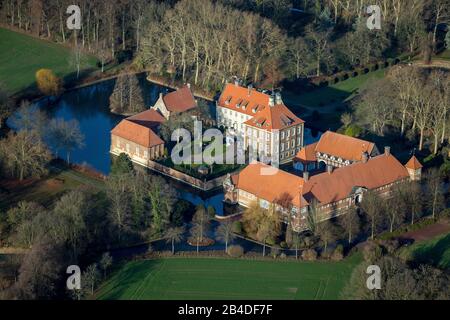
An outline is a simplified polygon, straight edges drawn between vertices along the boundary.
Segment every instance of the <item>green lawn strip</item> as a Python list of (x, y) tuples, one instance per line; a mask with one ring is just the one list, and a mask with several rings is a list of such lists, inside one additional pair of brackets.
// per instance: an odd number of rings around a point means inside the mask
[(310, 107), (318, 108), (344, 101), (365, 87), (369, 83), (374, 80), (383, 78), (385, 74), (385, 70), (381, 69), (376, 71), (365, 74), (325, 87), (306, 93), (287, 91), (283, 92), (283, 99), (286, 105), (300, 105)]
[(37, 202), (46, 207), (49, 207), (65, 193), (65, 192), (79, 188), (80, 186), (87, 185), (99, 190), (106, 188), (104, 182), (87, 176), (73, 170), (68, 169), (66, 170), (53, 170), (48, 177), (34, 182), (25, 186), (20, 186), (9, 192), (0, 193), (0, 211), (4, 211), (7, 210), (21, 201)]
[(115, 272), (109, 280), (105, 282), (98, 291), (97, 299), (185, 299), (189, 300), (202, 299), (338, 299), (340, 292), (348, 280), (353, 269), (362, 259), (358, 254), (340, 262), (321, 262), (267, 261), (212, 258), (173, 258), (153, 260), (146, 260), (129, 262)]
[(448, 49), (444, 51), (438, 55), (436, 57), (440, 59), (446, 60), (450, 60), (450, 49)]
[[(35, 75), (36, 71), (42, 68), (48, 68), (53, 70), (59, 77), (63, 78), (73, 74), (77, 69), (69, 63), (71, 53), (70, 49), (52, 42), (42, 40), (23, 34), (0, 28), (0, 82), (5, 85), (11, 95), (20, 91), (34, 86), (35, 82)], [(97, 69), (97, 59), (89, 55), (81, 69)]]
[(440, 236), (434, 239), (422, 242), (416, 243), (410, 246), (411, 247), (404, 248), (400, 251), (399, 255), (408, 261), (413, 261), (419, 263), (431, 264), (439, 268), (444, 269), (450, 269), (450, 233)]

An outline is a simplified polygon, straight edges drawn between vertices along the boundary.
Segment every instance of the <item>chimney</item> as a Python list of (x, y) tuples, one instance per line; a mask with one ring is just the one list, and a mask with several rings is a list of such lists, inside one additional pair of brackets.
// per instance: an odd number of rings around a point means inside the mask
[(309, 172), (308, 171), (304, 171), (303, 174), (303, 178), (306, 183), (309, 179)]
[(239, 79), (236, 77), (234, 81), (235, 86), (238, 87), (239, 85)]
[(387, 146), (386, 148), (385, 146), (385, 155), (388, 156), (391, 154), (391, 147)]
[(327, 165), (327, 171), (330, 175), (331, 174), (333, 173), (333, 169), (334, 169), (332, 165)]
[(362, 155), (362, 161), (363, 163), (367, 163), (369, 159), (369, 154), (367, 152), (363, 152)]
[(272, 107), (275, 105), (275, 99), (273, 95), (270, 95), (269, 98), (269, 106)]
[(252, 95), (251, 94), (252, 88), (253, 90), (253, 86), (254, 85), (250, 84), (248, 86), (248, 96)]
[(283, 103), (282, 100), (281, 93), (277, 92), (275, 96), (276, 98), (276, 105), (281, 105)]

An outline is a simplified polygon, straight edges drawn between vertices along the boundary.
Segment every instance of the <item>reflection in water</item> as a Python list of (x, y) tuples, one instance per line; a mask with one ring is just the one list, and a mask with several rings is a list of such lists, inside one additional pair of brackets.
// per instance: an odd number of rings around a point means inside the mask
[[(70, 91), (64, 94), (56, 104), (49, 106), (47, 98), (45, 98), (36, 103), (41, 109), (45, 110), (50, 119), (57, 118), (62, 118), (66, 120), (76, 119), (79, 123), (81, 131), (85, 139), (85, 146), (81, 149), (71, 151), (71, 161), (75, 163), (89, 166), (106, 175), (110, 173), (111, 157), (109, 152), (110, 146), (110, 132), (124, 117), (109, 113), (109, 98), (114, 88), (115, 80), (108, 80), (94, 85), (75, 90)], [(181, 188), (172, 181), (169, 182), (180, 192), (180, 197), (196, 205), (203, 203), (206, 206), (212, 205), (218, 214), (223, 214), (222, 199), (223, 201), (223, 193), (212, 195), (203, 195), (185, 186)], [(171, 90), (160, 85), (150, 83), (145, 80), (145, 75), (141, 74), (139, 79), (144, 95), (144, 100), (147, 106), (151, 106), (155, 104), (159, 97), (160, 93), (165, 93)], [(319, 133), (315, 138), (308, 127), (305, 131), (305, 144), (309, 144), (317, 141), (320, 137)], [(209, 102), (211, 110), (214, 110), (214, 103)], [(65, 150), (59, 150), (60, 154), (65, 153)], [(50, 144), (51, 149), (55, 151)]]

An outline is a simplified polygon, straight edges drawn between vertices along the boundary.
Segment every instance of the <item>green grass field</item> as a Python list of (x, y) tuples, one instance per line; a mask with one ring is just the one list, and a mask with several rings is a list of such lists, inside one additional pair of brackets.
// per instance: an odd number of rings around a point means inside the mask
[(348, 280), (353, 269), (361, 260), (360, 255), (355, 255), (342, 262), (308, 262), (260, 261), (229, 259), (185, 258), (174, 258), (154, 260), (133, 261), (126, 264), (116, 272), (99, 288), (96, 298), (106, 300), (124, 299), (122, 300), (183, 299), (189, 300), (204, 299), (214, 300), (223, 299), (231, 299), (235, 300), (248, 299), (303, 299), (307, 300), (338, 299), (340, 292)]
[(322, 88), (306, 93), (298, 93), (287, 91), (283, 93), (283, 98), (287, 105), (294, 105), (298, 104), (310, 107), (319, 107), (341, 102), (347, 99), (365, 87), (369, 83), (374, 80), (383, 78), (385, 74), (385, 70), (381, 69), (381, 70), (376, 71), (356, 77)]
[[(74, 76), (75, 68), (69, 64), (70, 49), (54, 43), (37, 39), (33, 37), (8, 30), (0, 28), (0, 81), (6, 88), (9, 94), (13, 94), (30, 87), (33, 87), (35, 82), (35, 75), (36, 71), (42, 68), (47, 68), (51, 69), (60, 77), (64, 78), (70, 75)], [(96, 68), (96, 59), (90, 56), (82, 69)]]
[(439, 268), (446, 269), (450, 269), (450, 232), (449, 234), (441, 236), (435, 239), (427, 241), (414, 244), (411, 246), (402, 250), (402, 251), (399, 255), (409, 261), (413, 261), (417, 263), (424, 263), (431, 264)]

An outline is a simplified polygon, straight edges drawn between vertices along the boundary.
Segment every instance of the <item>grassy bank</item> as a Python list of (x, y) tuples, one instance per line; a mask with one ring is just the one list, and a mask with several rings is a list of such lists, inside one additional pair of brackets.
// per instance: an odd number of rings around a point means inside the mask
[(339, 103), (349, 98), (360, 91), (372, 81), (383, 78), (385, 74), (385, 69), (379, 70), (365, 74), (343, 81), (307, 93), (287, 91), (283, 92), (283, 100), (288, 106), (293, 105), (299, 105), (316, 108), (320, 111), (320, 108), (332, 104)]
[(407, 260), (416, 263), (424, 263), (433, 265), (439, 268), (446, 269), (450, 269), (450, 233), (431, 240), (418, 243), (414, 244), (408, 248), (404, 248), (400, 254), (400, 256)]
[[(52, 42), (42, 40), (23, 34), (0, 28), (0, 81), (6, 88), (9, 94), (15, 94), (23, 90), (31, 89), (35, 89), (35, 75), (36, 71), (42, 68), (47, 68), (51, 69), (67, 82), (76, 78), (76, 68), (70, 62), (71, 51), (70, 49)], [(83, 70), (97, 69), (96, 65), (97, 61), (94, 57), (88, 56), (82, 67)]]

